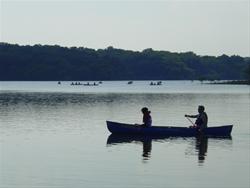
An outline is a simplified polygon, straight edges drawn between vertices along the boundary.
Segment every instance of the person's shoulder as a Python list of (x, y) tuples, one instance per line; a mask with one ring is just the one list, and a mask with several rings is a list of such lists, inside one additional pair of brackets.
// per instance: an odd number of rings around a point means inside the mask
[(207, 117), (207, 113), (205, 112), (203, 112), (202, 115), (203, 116)]

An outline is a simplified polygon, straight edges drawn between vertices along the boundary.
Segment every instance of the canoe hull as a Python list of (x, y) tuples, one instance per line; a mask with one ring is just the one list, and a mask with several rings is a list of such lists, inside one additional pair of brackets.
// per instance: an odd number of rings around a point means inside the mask
[[(180, 127), (173, 127), (167, 126), (169, 127), (158, 126), (154, 126), (146, 128), (138, 126), (131, 124), (119, 123), (117, 122), (107, 121), (107, 127), (110, 132), (114, 134), (118, 134), (137, 135), (142, 135), (169, 136), (187, 136), (187, 137), (191, 136), (195, 136), (199, 135), (199, 133), (196, 128)], [(205, 129), (203, 134), (209, 136), (230, 136), (231, 134), (232, 129), (233, 125), (224, 125), (226, 126), (210, 127), (209, 127)]]

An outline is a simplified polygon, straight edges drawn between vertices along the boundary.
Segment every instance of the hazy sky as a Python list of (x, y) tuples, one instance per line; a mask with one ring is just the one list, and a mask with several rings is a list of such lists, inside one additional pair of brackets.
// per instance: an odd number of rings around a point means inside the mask
[(111, 46), (118, 48), (134, 50), (140, 51), (146, 48), (152, 48), (156, 50), (163, 50), (175, 52), (193, 51), (199, 55), (219, 55), (223, 54), (232, 55), (250, 56), (250, 0), (244, 0), (218, 1), (214, 0), (207, 1), (203, 0), (191, 1), (186, 0), (178, 1), (115, 1), (84, 1), (56, 0), (52, 1), (46, 0), (42, 1), (35, 0), (31, 1), (17, 0), (19, 1), (0, 0), (0, 38), (1, 42), (15, 43), (20, 44), (48, 44), (52, 45), (56, 44), (64, 46), (82, 46), (96, 49)]

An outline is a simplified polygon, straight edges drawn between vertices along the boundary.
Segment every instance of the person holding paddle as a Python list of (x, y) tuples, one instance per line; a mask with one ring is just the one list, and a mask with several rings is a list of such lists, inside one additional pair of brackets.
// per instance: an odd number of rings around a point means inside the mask
[(195, 124), (191, 123), (195, 126), (192, 127), (197, 128), (199, 128), (197, 129), (201, 132), (203, 132), (203, 131), (206, 127), (207, 129), (208, 117), (205, 111), (205, 107), (201, 105), (199, 106), (198, 107), (198, 113), (200, 114), (194, 115), (189, 115), (185, 114), (185, 117), (187, 117), (189, 121), (193, 122), (188, 118), (196, 118)]

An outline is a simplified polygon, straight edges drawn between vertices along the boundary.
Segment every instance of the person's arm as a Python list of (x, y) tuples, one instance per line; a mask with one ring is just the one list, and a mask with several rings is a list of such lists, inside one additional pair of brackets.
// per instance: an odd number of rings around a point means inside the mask
[(185, 114), (185, 117), (196, 118), (199, 116), (197, 115), (189, 115)]

